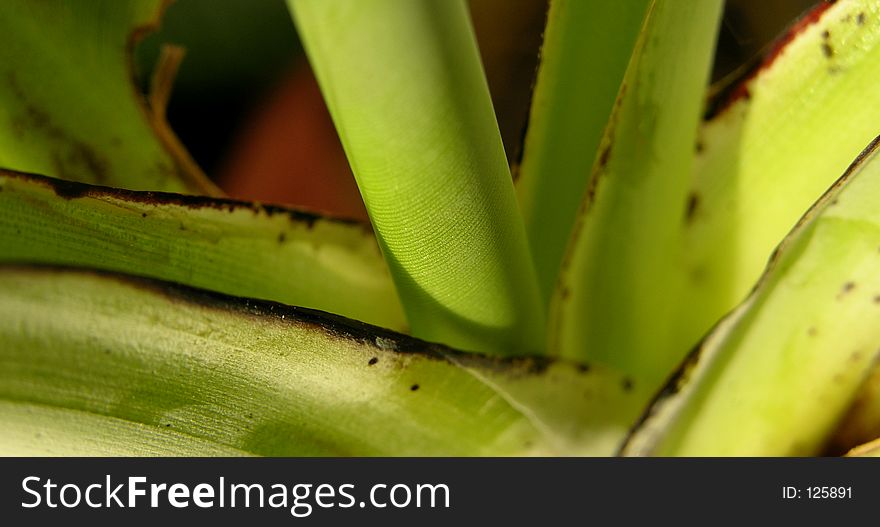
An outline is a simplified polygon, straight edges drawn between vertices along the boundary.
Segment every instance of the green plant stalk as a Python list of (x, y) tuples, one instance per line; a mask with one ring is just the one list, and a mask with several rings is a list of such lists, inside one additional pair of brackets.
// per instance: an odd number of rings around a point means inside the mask
[(877, 362), (880, 326), (876, 323), (880, 308), (880, 216), (875, 200), (880, 193), (880, 162), (877, 139), (838, 182), (802, 219), (793, 232), (781, 243), (753, 293), (706, 338), (647, 414), (647, 419), (637, 429), (623, 452), (638, 455), (743, 455), (750, 456), (819, 455)]
[(658, 0), (649, 14), (622, 86), (617, 105), (607, 129), (551, 307), (549, 353), (567, 358), (608, 364), (633, 375), (635, 382), (657, 387), (688, 351), (670, 340), (670, 329), (681, 289), (682, 213), (690, 182), (695, 143), (722, 5), (720, 1), (683, 2)]
[(619, 374), (597, 368), (588, 371), (566, 362), (537, 359), (492, 359), (459, 352), (325, 313), (234, 297), (149, 280), (97, 272), (55, 268), (0, 266), (0, 450), (0, 454), (159, 455), (359, 455), (607, 455), (614, 451), (639, 410), (641, 395), (625, 387)]
[(516, 190), (544, 300), (548, 302), (558, 279), (562, 261), (603, 133), (651, 0), (633, 0), (622, 2), (599, 0), (552, 0), (550, 5), (541, 53), (541, 61), (532, 98), (529, 119), (516, 179)]
[(400, 331), (406, 330), (406, 321), (387, 268), (368, 225), (325, 219), (278, 207), (264, 207), (244, 202), (149, 192), (127, 192), (0, 170), (0, 262), (25, 262), (82, 266), (162, 279), (221, 292), (324, 310)]
[(464, 350), (498, 354), (540, 354), (544, 347), (544, 312), (510, 175), (465, 3), (460, 0), (347, 0), (335, 1), (289, 0), (297, 27), (338, 131), (415, 336), (445, 343)]

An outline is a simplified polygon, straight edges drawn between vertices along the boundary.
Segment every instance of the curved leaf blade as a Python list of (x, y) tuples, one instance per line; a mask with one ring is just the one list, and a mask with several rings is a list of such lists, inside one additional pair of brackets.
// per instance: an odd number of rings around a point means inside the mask
[[(618, 445), (629, 419), (638, 411), (639, 395), (625, 388), (620, 377), (606, 370), (581, 368), (564, 362), (533, 359), (492, 359), (460, 352), (315, 311), (231, 297), (143, 279), (68, 269), (0, 266), (0, 427), (6, 454), (33, 453), (210, 453), (270, 455), (529, 455), (609, 454)], [(120, 429), (132, 440), (127, 447), (114, 436)]]
[(0, 170), (0, 262), (30, 262), (90, 267), (167, 280), (235, 295), (260, 298), (325, 310), (397, 330), (405, 330), (407, 325), (387, 268), (369, 227), (357, 223), (326, 219), (288, 209), (228, 200), (146, 192), (121, 191)]

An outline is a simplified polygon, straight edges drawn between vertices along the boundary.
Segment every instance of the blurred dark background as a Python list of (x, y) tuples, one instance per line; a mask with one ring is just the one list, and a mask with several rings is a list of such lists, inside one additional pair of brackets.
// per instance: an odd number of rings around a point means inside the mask
[[(179, 72), (167, 114), (171, 125), (205, 171), (230, 195), (240, 198), (302, 206), (346, 217), (365, 218), (365, 213), (342, 150), (300, 46), (284, 0), (177, 0), (166, 12), (161, 30), (147, 38), (138, 49), (141, 79), (148, 78), (147, 65), (154, 63), (161, 42), (183, 45), (188, 50)], [(470, 0), (473, 21), (505, 147), (509, 157), (516, 155), (526, 117), (548, 0)], [(728, 83), (754, 62), (776, 37), (803, 12), (821, 2), (816, 0), (727, 0), (713, 73), (715, 85)]]

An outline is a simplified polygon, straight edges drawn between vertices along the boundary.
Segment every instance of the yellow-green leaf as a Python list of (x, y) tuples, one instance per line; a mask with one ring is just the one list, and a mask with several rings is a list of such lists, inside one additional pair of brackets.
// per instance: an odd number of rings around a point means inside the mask
[(682, 262), (686, 275), (674, 340), (684, 347), (690, 347), (723, 315), (744, 299), (760, 275), (772, 251), (808, 207), (817, 200), (872, 138), (880, 133), (880, 92), (875, 85), (880, 76), (880, 4), (870, 0), (851, 0), (823, 5), (810, 13), (786, 35), (755, 74), (736, 89), (728, 105), (702, 128), (692, 190), (686, 204), (682, 204), (685, 228), (685, 248)]
[(880, 209), (876, 206), (880, 190), (880, 158), (876, 157), (880, 139), (874, 141), (840, 181), (804, 216), (791, 234), (782, 242), (751, 296), (713, 330), (659, 397), (629, 441), (625, 453), (639, 455), (739, 455), (754, 456), (819, 455), (851, 405), (877, 359), (880, 328)]

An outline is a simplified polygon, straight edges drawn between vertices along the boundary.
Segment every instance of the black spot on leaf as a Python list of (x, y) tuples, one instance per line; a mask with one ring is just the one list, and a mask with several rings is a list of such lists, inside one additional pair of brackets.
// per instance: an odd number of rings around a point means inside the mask
[(830, 43), (830, 32), (826, 29), (822, 34), (823, 41), (821, 47), (823, 55), (827, 58), (831, 58), (834, 54), (834, 50)]
[(841, 299), (847, 295), (855, 289), (856, 285), (853, 281), (849, 281), (844, 283), (837, 297), (839, 299)]
[(834, 51), (831, 45), (827, 42), (823, 42), (821, 46), (823, 54), (826, 58), (832, 58), (834, 54)]
[(688, 197), (685, 210), (685, 222), (690, 223), (694, 218), (700, 203), (700, 196), (695, 192), (691, 192)]
[(608, 163), (610, 159), (611, 151), (611, 145), (607, 145), (601, 152), (599, 160), (599, 164), (600, 168), (604, 168)]

